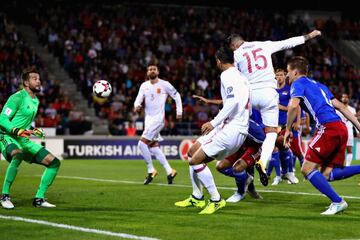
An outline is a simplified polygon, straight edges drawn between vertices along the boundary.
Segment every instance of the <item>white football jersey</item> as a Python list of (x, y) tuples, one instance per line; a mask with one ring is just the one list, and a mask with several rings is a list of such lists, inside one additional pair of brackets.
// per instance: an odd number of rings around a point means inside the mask
[(277, 85), (274, 72), (271, 55), (276, 52), (287, 49), (292, 48), (298, 45), (305, 43), (305, 40), (303, 36), (299, 36), (280, 41), (264, 41), (244, 42), (239, 48), (234, 51), (235, 65), (239, 71), (243, 73), (248, 80), (250, 84), (251, 89), (267, 88), (270, 87), (276, 89)]
[(145, 109), (145, 122), (150, 121), (156, 121), (154, 122), (164, 121), (165, 113), (165, 103), (168, 96), (172, 97), (174, 99), (180, 99), (176, 104), (177, 115), (182, 115), (182, 107), (181, 100), (176, 89), (167, 81), (160, 79), (156, 84), (152, 84), (150, 80), (143, 82), (140, 87), (139, 91), (134, 104), (135, 107), (139, 106), (143, 106)]
[[(340, 117), (341, 119), (345, 124), (348, 130), (349, 135), (353, 135), (353, 125), (340, 111), (336, 110), (336, 112)], [(354, 115), (356, 115), (356, 110), (352, 107), (348, 105), (347, 107), (350, 112)]]
[(236, 126), (236, 130), (238, 130), (242, 133), (247, 134), (248, 129), (249, 115), (249, 110), (250, 106), (249, 99), (250, 92), (249, 85), (248, 81), (245, 76), (241, 73), (234, 67), (229, 68), (221, 73), (221, 95), (223, 102), (223, 108), (219, 112), (215, 118), (211, 121), (211, 125), (215, 127), (223, 123), (230, 124)]

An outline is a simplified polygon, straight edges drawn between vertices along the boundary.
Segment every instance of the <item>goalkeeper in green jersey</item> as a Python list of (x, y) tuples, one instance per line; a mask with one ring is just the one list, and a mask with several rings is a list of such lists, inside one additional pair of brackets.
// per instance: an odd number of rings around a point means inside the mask
[(60, 166), (60, 161), (46, 149), (41, 145), (33, 142), (29, 139), (29, 135), (33, 135), (44, 138), (44, 132), (40, 129), (30, 127), (37, 113), (39, 101), (35, 94), (40, 92), (41, 84), (39, 72), (34, 68), (29, 68), (24, 70), (21, 76), (23, 84), (23, 89), (11, 95), (2, 109), (0, 116), (0, 149), (2, 154), (10, 164), (7, 169), (3, 185), (1, 203), (2, 207), (9, 209), (14, 208), (9, 196), (10, 188), (17, 174), (19, 166), (23, 160), (29, 163), (34, 163), (42, 165), (46, 167), (41, 179), (39, 187), (33, 200), (33, 206), (38, 207), (56, 207), (45, 200), (45, 195), (46, 191), (53, 182)]

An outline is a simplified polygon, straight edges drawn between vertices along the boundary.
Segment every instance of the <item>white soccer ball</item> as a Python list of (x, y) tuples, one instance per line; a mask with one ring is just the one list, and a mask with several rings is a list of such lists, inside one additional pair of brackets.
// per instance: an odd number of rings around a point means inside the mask
[(98, 80), (93, 86), (93, 92), (96, 96), (104, 98), (109, 97), (112, 91), (112, 89), (111, 85), (108, 81), (104, 80)]

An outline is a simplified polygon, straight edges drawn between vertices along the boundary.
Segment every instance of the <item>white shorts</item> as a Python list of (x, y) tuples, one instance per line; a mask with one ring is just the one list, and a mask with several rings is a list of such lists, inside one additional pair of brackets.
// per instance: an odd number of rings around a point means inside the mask
[(279, 111), (278, 105), (279, 101), (279, 97), (277, 92), (275, 89), (271, 88), (265, 88), (261, 89), (255, 89), (251, 91), (250, 102), (251, 100), (252, 107), (253, 107), (258, 110), (261, 114), (262, 120), (264, 125), (266, 126), (273, 127), (277, 127), (278, 125)]
[(246, 134), (238, 132), (240, 131), (230, 124), (224, 124), (226, 125), (221, 124), (221, 125), (215, 128), (209, 133), (197, 139), (198, 142), (201, 143), (201, 147), (207, 156), (219, 160), (221, 160), (237, 151), (246, 139)]
[(345, 146), (349, 146), (353, 147), (354, 143), (354, 138), (352, 128), (350, 132), (348, 128), (348, 136), (347, 145)]
[(161, 122), (157, 121), (145, 121), (145, 128), (143, 132), (142, 137), (150, 141), (161, 141), (164, 139), (160, 136), (160, 132), (164, 126), (164, 122), (162, 120)]

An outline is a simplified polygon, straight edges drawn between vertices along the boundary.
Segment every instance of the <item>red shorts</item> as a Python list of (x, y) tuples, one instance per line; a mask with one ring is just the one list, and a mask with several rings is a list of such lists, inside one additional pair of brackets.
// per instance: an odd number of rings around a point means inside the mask
[(243, 160), (247, 163), (248, 167), (254, 166), (257, 160), (258, 161), (259, 160), (261, 153), (261, 144), (255, 142), (251, 140), (246, 139), (246, 140), (242, 147), (235, 153), (225, 158), (225, 159), (233, 164), (239, 159)]
[(304, 154), (301, 144), (302, 142), (300, 134), (299, 133), (298, 137), (293, 137), (290, 143), (290, 148), (294, 155), (299, 158), (304, 158)]
[(346, 146), (348, 135), (347, 129), (344, 123), (340, 121), (335, 122), (327, 123), (320, 127), (316, 132), (309, 145), (309, 147), (304, 158), (308, 161), (316, 163), (324, 167), (342, 167), (344, 163)]

